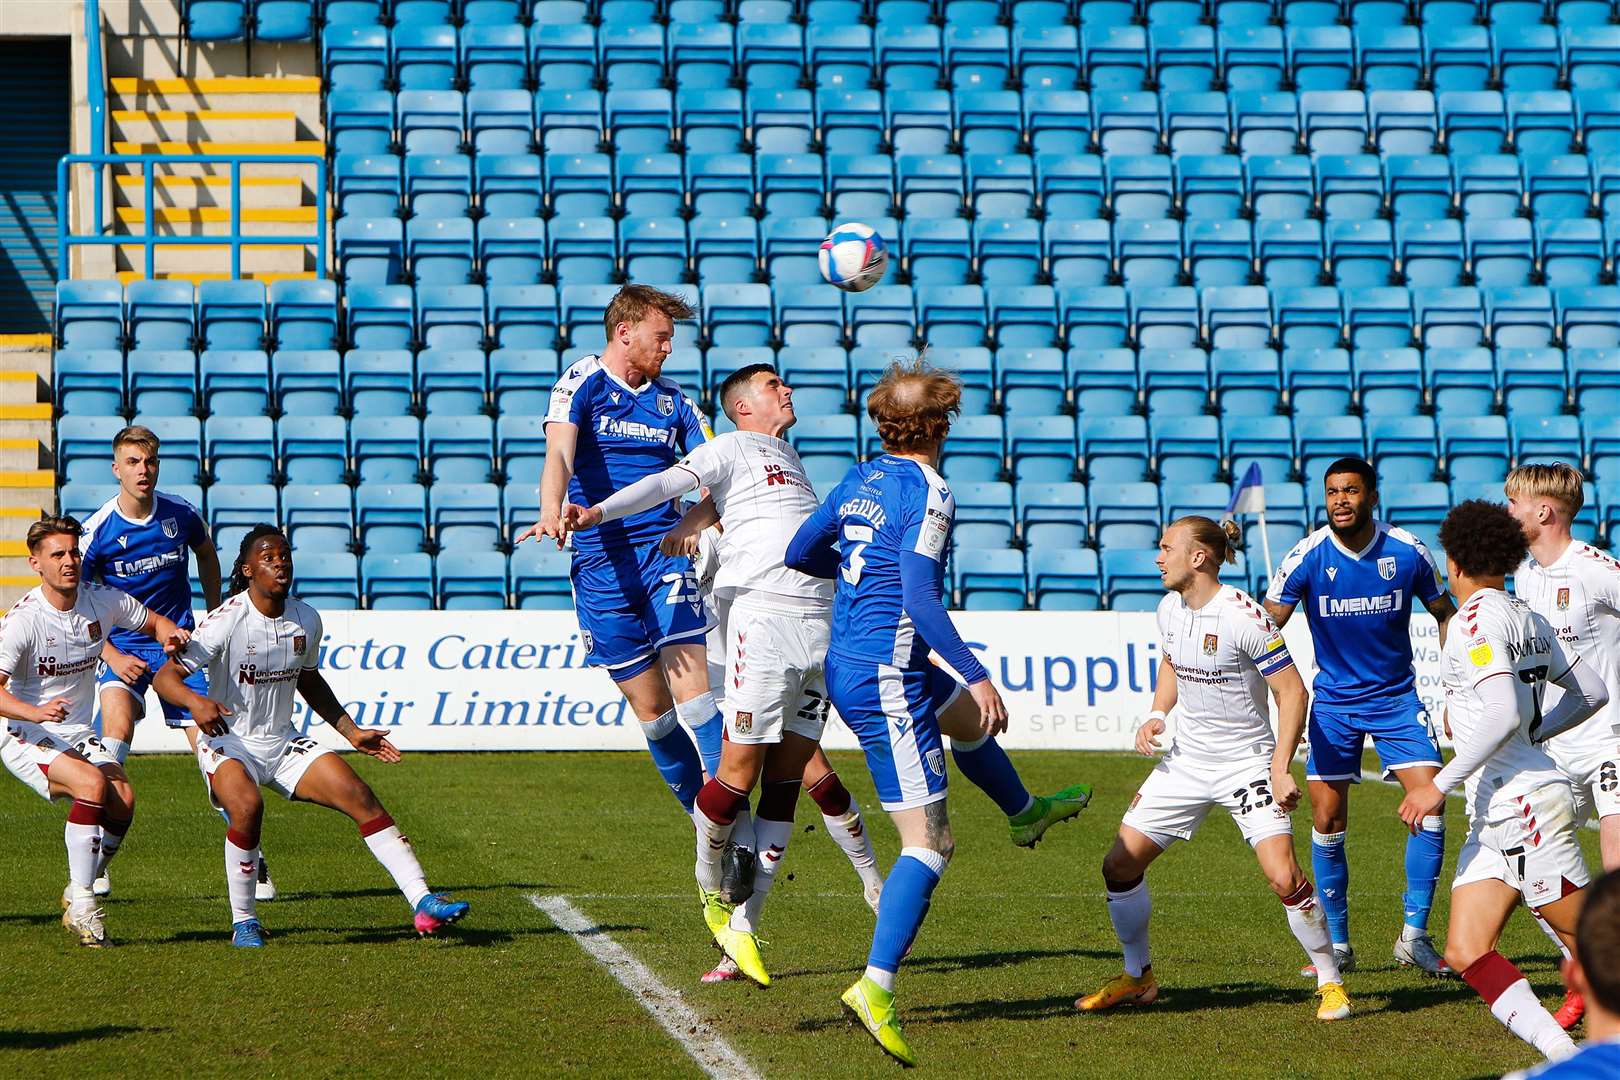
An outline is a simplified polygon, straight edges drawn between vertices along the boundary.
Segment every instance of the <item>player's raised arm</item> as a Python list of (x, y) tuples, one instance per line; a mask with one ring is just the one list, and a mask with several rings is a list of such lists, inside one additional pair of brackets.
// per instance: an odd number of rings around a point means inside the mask
[(1439, 566), (1425, 544), (1419, 538), (1411, 537), (1418, 555), (1415, 566), (1412, 583), (1412, 595), (1421, 601), (1426, 609), (1437, 622), (1440, 645), (1444, 646), (1451, 617), (1456, 613), (1456, 608), (1445, 586)]
[(401, 760), (402, 754), (380, 730), (363, 729), (354, 723), (317, 667), (305, 667), (299, 674), (297, 688), (300, 695), (318, 715), (357, 750), (386, 763), (396, 763)]
[(227, 620), (222, 616), (225, 609), (222, 605), (199, 624), (181, 649), (175, 652), (172, 662), (164, 664), (153, 677), (152, 688), (162, 700), (187, 710), (201, 732), (210, 735), (223, 734), (227, 729), (225, 718), (231, 711), (212, 699), (196, 692), (184, 682), (188, 676), (207, 667), (225, 646), (228, 634)]
[(1298, 604), (1308, 590), (1308, 575), (1304, 568), (1305, 557), (1309, 550), (1309, 537), (1299, 542), (1284, 558), (1272, 580), (1262, 603), (1263, 608), (1279, 629), (1286, 625)]
[(537, 523), (519, 535), (514, 543), (520, 543), (531, 537), (538, 539), (543, 536), (554, 539), (561, 550), (567, 537), (560, 518), (569, 482), (573, 474), (578, 430), (575, 423), (548, 421), (546, 425), (547, 443), (546, 457), (539, 488), (540, 515)]
[(831, 579), (837, 575), (840, 559), (837, 543), (838, 522), (833, 503), (837, 490), (809, 517), (803, 522), (790, 542), (783, 560), (786, 567), (811, 576)]

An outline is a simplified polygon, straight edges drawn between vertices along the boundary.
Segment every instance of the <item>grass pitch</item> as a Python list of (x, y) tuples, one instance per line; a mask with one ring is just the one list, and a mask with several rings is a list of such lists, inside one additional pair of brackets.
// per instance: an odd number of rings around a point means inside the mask
[[(471, 916), (440, 941), (414, 938), (406, 905), (344, 817), (268, 797), (264, 844), (283, 898), (260, 909), (271, 939), (262, 953), (229, 948), (220, 819), (208, 808), (195, 764), (187, 757), (135, 758), (138, 820), (112, 872), (115, 892), (105, 908), (113, 949), (81, 950), (59, 924), (58, 897), (66, 875), (61, 814), (11, 780), (0, 782), (0, 1076), (700, 1076), (698, 1067), (611, 976), (530, 902), (529, 895), (563, 895), (672, 988), (765, 1077), (883, 1076), (896, 1067), (843, 1014), (837, 996), (862, 968), (872, 923), (853, 874), (808, 800), (763, 925), (772, 988), (696, 983), (713, 961), (692, 885), (691, 832), (643, 754), (414, 754), (395, 767), (357, 763), (416, 846), (433, 885), (473, 902)], [(1092, 807), (1030, 852), (1011, 847), (1004, 820), (984, 796), (956, 777), (951, 808), (958, 849), (899, 984), (903, 1023), (926, 1071), (951, 1076), (1449, 1078), (1493, 1076), (1536, 1060), (1460, 981), (1433, 981), (1396, 966), (1388, 953), (1400, 919), (1402, 831), (1396, 789), (1367, 783), (1351, 796), (1352, 929), (1362, 967), (1348, 982), (1356, 1013), (1348, 1023), (1316, 1023), (1310, 984), (1295, 974), (1305, 960), (1234, 825), (1216, 811), (1193, 843), (1176, 846), (1152, 871), (1154, 963), (1165, 992), (1151, 1009), (1081, 1017), (1071, 1002), (1120, 968), (1097, 867), (1149, 762), (1130, 755), (1019, 752), (1013, 755), (1035, 791), (1085, 779), (1097, 789)], [(1563, 993), (1550, 945), (1523, 912), (1513, 917), (1503, 945), (1550, 1005)], [(837, 754), (834, 762), (865, 810), (885, 867), (899, 849), (855, 754)], [(1458, 800), (1450, 800), (1447, 862), (1435, 927), (1445, 928), (1445, 890), (1465, 823)], [(1309, 817), (1296, 813), (1296, 843), (1308, 869)], [(1597, 866), (1595, 833), (1585, 832), (1590, 864)]]

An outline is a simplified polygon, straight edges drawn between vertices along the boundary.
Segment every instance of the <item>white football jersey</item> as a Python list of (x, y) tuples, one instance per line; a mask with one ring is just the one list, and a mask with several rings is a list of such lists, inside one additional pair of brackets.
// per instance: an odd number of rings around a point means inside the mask
[(1177, 722), (1174, 751), (1221, 761), (1252, 754), (1271, 754), (1276, 744), (1269, 718), (1266, 678), (1294, 664), (1278, 628), (1264, 609), (1243, 591), (1225, 585), (1200, 609), (1189, 608), (1178, 592), (1169, 592), (1156, 609), (1163, 654), (1177, 674)]
[(677, 464), (697, 477), (701, 485), (708, 488), (720, 515), (719, 567), (714, 580), (715, 589), (747, 589), (832, 602), (834, 583), (785, 568), (786, 549), (801, 524), (818, 508), (818, 501), (797, 452), (783, 439), (755, 432), (732, 431), (701, 444)]
[(1542, 700), (1548, 681), (1562, 677), (1574, 662), (1547, 621), (1533, 611), (1526, 602), (1497, 589), (1484, 589), (1472, 595), (1451, 621), (1441, 656), (1447, 715), (1455, 744), (1460, 748), (1482, 738), (1484, 704), (1476, 688), (1488, 678), (1509, 677), (1516, 692), (1519, 715), (1514, 733), (1465, 783), (1465, 797), (1470, 819), (1491, 822), (1493, 802), (1499, 813), (1514, 814), (1513, 799), (1549, 783), (1563, 781), (1563, 776), (1549, 756), (1531, 740), (1533, 731), (1540, 721)]
[(97, 698), (95, 683), (98, 664), (107, 635), (113, 627), (139, 631), (150, 617), (147, 607), (119, 589), (81, 581), (74, 608), (62, 612), (44, 597), (42, 585), (21, 597), (0, 622), (0, 672), (8, 676), (7, 688), (16, 698), (35, 706), (60, 697), (72, 702), (64, 722), (49, 727), (74, 728), (92, 726)]
[(225, 720), (231, 732), (244, 740), (265, 743), (278, 742), (295, 733), (291, 721), (297, 680), (302, 671), (317, 668), (323, 630), (321, 617), (311, 605), (289, 596), (283, 615), (273, 618), (260, 613), (244, 592), (227, 599), (198, 625), (179, 660), (192, 672), (208, 668), (208, 696), (231, 711)]
[(1565, 751), (1581, 757), (1587, 749), (1612, 750), (1620, 734), (1620, 712), (1613, 703), (1620, 695), (1620, 562), (1586, 543), (1574, 540), (1557, 560), (1545, 567), (1528, 557), (1515, 573), (1515, 593), (1552, 626), (1559, 639), (1599, 673), (1612, 701), (1580, 725), (1549, 740), (1546, 746), (1556, 756)]

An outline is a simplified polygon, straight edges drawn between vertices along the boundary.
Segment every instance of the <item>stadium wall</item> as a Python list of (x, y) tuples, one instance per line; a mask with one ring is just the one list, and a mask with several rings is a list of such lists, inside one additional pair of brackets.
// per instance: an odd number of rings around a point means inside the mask
[[(322, 669), (357, 723), (383, 727), (402, 750), (642, 750), (645, 741), (606, 674), (583, 666), (577, 626), (572, 612), (398, 612), (344, 611), (326, 613)], [(1003, 744), (1017, 748), (1127, 750), (1150, 705), (1159, 656), (1155, 617), (1151, 613), (957, 612), (954, 619), (1006, 695), (1012, 722)], [(1422, 613), (1412, 620), (1420, 693), (1436, 719), (1440, 714), (1439, 650), (1434, 620)], [(133, 748), (138, 751), (185, 751), (184, 737), (154, 721), (140, 724)], [(1310, 637), (1302, 616), (1292, 621), (1285, 634), (1302, 672), (1311, 671)], [(295, 717), (314, 736), (337, 745), (342, 742), (306, 709)], [(836, 721), (828, 726), (827, 746), (854, 748), (850, 732)], [(155, 697), (148, 699), (148, 716), (159, 716)]]

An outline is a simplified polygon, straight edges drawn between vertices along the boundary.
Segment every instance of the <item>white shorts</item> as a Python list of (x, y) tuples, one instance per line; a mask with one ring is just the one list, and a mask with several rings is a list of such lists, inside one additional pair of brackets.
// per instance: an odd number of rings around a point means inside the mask
[(725, 656), (723, 714), (728, 739), (739, 744), (761, 745), (781, 743), (785, 731), (816, 741), (820, 741), (830, 708), (823, 670), (830, 634), (830, 619), (825, 609), (768, 608), (746, 604), (732, 604), (725, 616)]
[(1620, 814), (1620, 738), (1594, 747), (1571, 750), (1565, 749), (1556, 739), (1542, 745), (1573, 785), (1576, 810), (1575, 821), (1579, 824), (1592, 817), (1599, 819)]
[(1474, 823), (1459, 852), (1453, 889), (1479, 881), (1500, 880), (1520, 892), (1527, 906), (1533, 909), (1553, 902), (1590, 882), (1579, 842), (1571, 787), (1561, 782), (1547, 784), (1526, 795), (1511, 800), (1516, 812), (1497, 815), (1495, 820)]
[(238, 761), (259, 786), (269, 788), (289, 799), (293, 798), (299, 781), (317, 759), (334, 751), (310, 738), (293, 735), (274, 743), (248, 742), (227, 731), (224, 735), (214, 736), (199, 733), (196, 748), (198, 763), (210, 787), (214, 771), (227, 759)]
[(9, 719), (6, 723), (7, 737), (0, 741), (0, 758), (9, 771), (43, 798), (50, 799), (47, 773), (53, 762), (65, 753), (74, 753), (98, 767), (119, 764), (117, 758), (107, 749), (89, 726), (66, 727), (41, 725)]
[(1173, 751), (1165, 756), (1139, 789), (1120, 823), (1144, 834), (1162, 849), (1178, 840), (1190, 840), (1212, 808), (1218, 805), (1229, 810), (1245, 841), (1252, 846), (1272, 836), (1292, 835), (1291, 815), (1276, 804), (1270, 790), (1270, 758), (1255, 756), (1232, 763), (1189, 758)]

